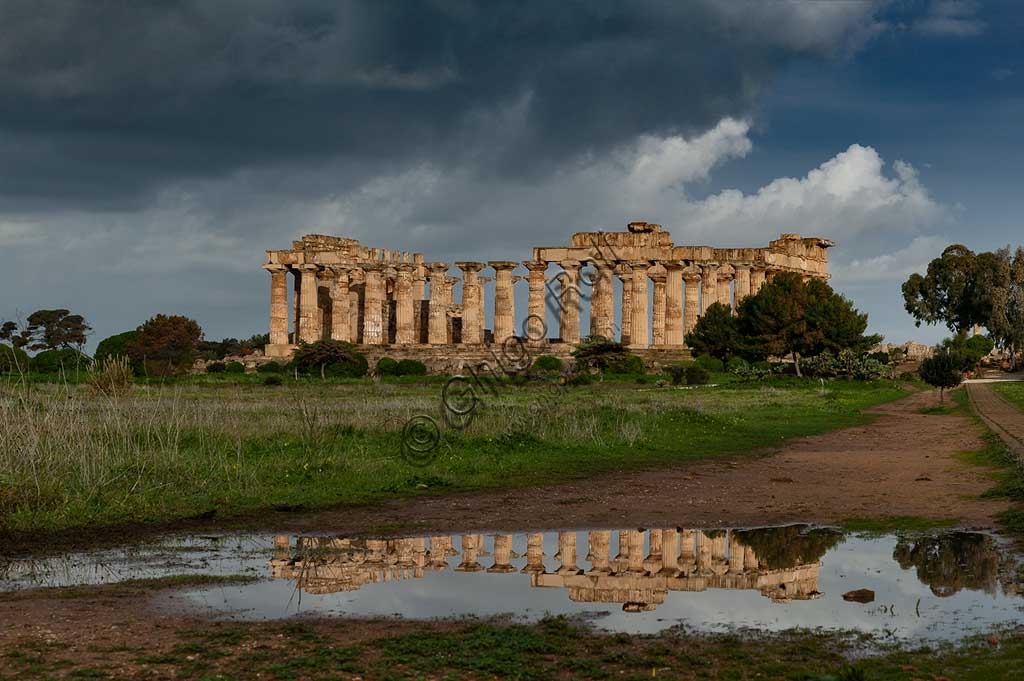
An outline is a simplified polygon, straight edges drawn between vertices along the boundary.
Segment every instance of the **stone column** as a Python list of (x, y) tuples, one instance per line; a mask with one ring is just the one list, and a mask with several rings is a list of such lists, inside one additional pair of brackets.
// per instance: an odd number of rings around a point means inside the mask
[(429, 344), (447, 344), (447, 303), (445, 299), (445, 294), (448, 263), (437, 262), (430, 264), (430, 288), (429, 311), (428, 340)]
[(649, 277), (653, 283), (652, 341), (653, 345), (660, 346), (665, 344), (666, 304), (666, 274), (653, 266), (649, 271)]
[(486, 570), (490, 573), (508, 573), (513, 572), (517, 569), (510, 564), (512, 553), (512, 543), (513, 537), (510, 533), (509, 534), (494, 535), (493, 540), (493, 546), (494, 564)]
[(477, 535), (466, 534), (461, 537), (462, 553), (462, 560), (455, 570), (462, 572), (477, 572), (484, 569), (482, 565), (476, 560), (481, 548)]
[(565, 271), (564, 291), (565, 295), (563, 301), (565, 325), (560, 329), (560, 337), (565, 343), (576, 344), (580, 341), (580, 312), (578, 282), (579, 278), (580, 261), (570, 260), (559, 263)]
[(321, 339), (320, 314), (318, 303), (317, 266), (312, 263), (299, 266), (302, 272), (301, 279), (301, 312), (299, 328), (299, 335), (301, 342), (312, 343)]
[(378, 262), (363, 264), (365, 276), (364, 302), (363, 343), (369, 345), (378, 345), (386, 342), (383, 311), (384, 291), (384, 284), (382, 276), (382, 267)]
[(701, 313), (700, 300), (700, 290), (701, 278), (700, 269), (696, 266), (692, 265), (683, 272), (683, 277), (685, 281), (685, 299), (683, 317), (683, 336), (690, 333), (694, 328)]
[(277, 264), (268, 264), (263, 266), (271, 275), (270, 318), (269, 341), (270, 345), (288, 345), (288, 316), (287, 293), (287, 267)]
[(349, 289), (349, 275), (347, 270), (341, 267), (333, 266), (328, 269), (333, 273), (334, 282), (330, 289), (331, 301), (331, 340), (346, 341), (351, 341), (350, 331), (351, 327)]
[(732, 305), (732, 297), (731, 284), (734, 272), (732, 265), (724, 265), (719, 269), (718, 276), (718, 283), (717, 287), (718, 293), (718, 302), (731, 309)]
[(603, 337), (614, 341), (614, 290), (612, 276), (612, 268), (606, 261), (598, 261), (593, 263), (595, 269), (592, 292), (590, 315), (590, 335)]
[(559, 339), (562, 340), (562, 333), (564, 333), (568, 325), (567, 319), (568, 311), (568, 276), (563, 272), (557, 274), (554, 278), (558, 285), (558, 313)]
[(481, 288), (477, 273), (487, 265), (481, 262), (457, 262), (456, 266), (462, 270), (463, 274), (462, 305), (462, 336), (461, 340), (463, 345), (474, 345), (483, 343), (483, 320), (480, 314)]
[(543, 341), (546, 330), (545, 291), (547, 262), (526, 261), (522, 264), (529, 270), (528, 281), (529, 290), (528, 309), (529, 323), (525, 333), (529, 339), (534, 342)]
[(293, 276), (293, 307), (291, 333), (290, 343), (298, 344), (301, 338), (300, 334), (301, 310), (301, 270), (298, 266), (294, 266), (289, 269)]
[(400, 345), (407, 345), (415, 343), (414, 304), (413, 276), (416, 268), (410, 264), (399, 264), (397, 269), (395, 289), (396, 307), (396, 325), (395, 344)]
[(543, 560), (545, 557), (543, 550), (543, 541), (544, 537), (543, 533), (532, 533), (527, 535), (526, 565), (521, 570), (522, 573), (535, 574), (542, 574), (546, 572)]
[(643, 565), (644, 555), (643, 556), (644, 533), (639, 530), (626, 530), (629, 552), (627, 555), (626, 574), (633, 575), (645, 575), (646, 571)]
[(591, 569), (585, 574), (590, 575), (606, 575), (612, 572), (610, 564), (610, 550), (611, 532), (607, 530), (595, 530), (588, 533), (589, 552), (587, 558), (591, 563)]
[(745, 264), (734, 265), (734, 277), (735, 285), (734, 289), (735, 305), (737, 309), (744, 298), (751, 294), (751, 269), (749, 265)]
[(750, 290), (751, 294), (757, 294), (764, 283), (766, 279), (766, 271), (764, 267), (756, 266), (751, 269), (750, 278)]
[(349, 272), (349, 311), (350, 323), (349, 336), (353, 343), (361, 343), (362, 335), (362, 327), (363, 303), (365, 296), (365, 275), (361, 267), (353, 267)]
[(673, 529), (662, 529), (661, 536), (662, 545), (661, 549), (662, 559), (662, 567), (659, 574), (666, 577), (674, 577), (678, 576), (680, 571), (678, 566), (679, 546), (679, 536), (677, 530)]
[(665, 263), (666, 275), (666, 280), (664, 336), (665, 345), (676, 346), (683, 346), (683, 269), (681, 263)]
[(495, 271), (495, 287), (493, 325), (494, 343), (500, 345), (508, 338), (516, 335), (514, 326), (515, 322), (514, 294), (512, 272), (519, 264), (511, 261), (490, 261), (490, 265)]
[(632, 309), (632, 274), (627, 265), (623, 265), (618, 268), (616, 273), (622, 284), (621, 315), (621, 327), (620, 342), (624, 345), (630, 345)]
[(424, 264), (424, 256), (420, 253), (414, 253), (412, 257), (414, 267), (413, 286), (412, 292), (414, 300), (426, 300), (426, 286), (427, 270)]
[(561, 565), (556, 571), (556, 574), (568, 576), (581, 574), (583, 572), (576, 564), (576, 535), (575, 531), (562, 531), (558, 533), (559, 549), (556, 559), (560, 561)]
[(718, 273), (719, 265), (716, 263), (709, 263), (702, 266), (701, 297), (701, 315), (703, 315), (711, 305), (718, 301)]
[(645, 261), (632, 261), (630, 265), (632, 273), (630, 346), (636, 348), (647, 348), (649, 344), (648, 331), (648, 290), (647, 286), (649, 263)]

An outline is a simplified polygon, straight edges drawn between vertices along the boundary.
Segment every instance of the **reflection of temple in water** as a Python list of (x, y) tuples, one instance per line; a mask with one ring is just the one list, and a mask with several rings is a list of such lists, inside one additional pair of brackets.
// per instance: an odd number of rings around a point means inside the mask
[[(293, 547), (287, 535), (276, 538), (277, 553), (270, 563), (274, 578), (295, 580), (298, 588), (313, 595), (356, 590), (367, 584), (422, 578), (427, 571), (448, 571), (450, 557), (459, 556), (455, 572), (524, 573), (530, 576), (530, 587), (566, 588), (572, 602), (622, 603), (624, 611), (647, 611), (664, 602), (669, 591), (703, 591), (707, 589), (753, 589), (778, 603), (819, 597), (818, 582), (821, 563), (816, 560), (785, 566), (768, 566), (737, 532), (676, 529), (618, 530), (616, 556), (611, 554), (613, 531), (588, 531), (587, 568), (579, 566), (576, 531), (558, 532), (557, 569), (549, 572), (544, 563), (544, 533), (526, 534), (526, 555), (513, 553), (513, 534), (491, 535), (491, 552), (486, 552), (483, 534), (462, 534), (459, 553), (453, 536), (383, 539), (299, 538)], [(492, 556), (492, 564), (486, 567), (479, 559)]]

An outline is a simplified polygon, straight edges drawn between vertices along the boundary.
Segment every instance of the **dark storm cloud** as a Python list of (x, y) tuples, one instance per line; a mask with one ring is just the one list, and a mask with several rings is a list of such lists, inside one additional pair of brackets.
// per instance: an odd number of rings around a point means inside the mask
[(0, 151), (6, 160), (0, 175), (0, 200), (8, 210), (29, 210), (62, 201), (68, 206), (118, 208), (145, 205), (147, 192), (169, 181), (217, 176), (237, 169), (342, 161), (353, 175), (373, 176), (391, 163), (398, 168), (424, 159), (439, 165), (475, 166), (482, 173), (520, 176), (541, 173), (584, 152), (603, 150), (643, 133), (694, 132), (751, 109), (763, 85), (779, 67), (797, 55), (831, 53), (871, 34), (871, 3), (617, 2), (365, 1), (230, 0), (183, 2), (0, 0)]

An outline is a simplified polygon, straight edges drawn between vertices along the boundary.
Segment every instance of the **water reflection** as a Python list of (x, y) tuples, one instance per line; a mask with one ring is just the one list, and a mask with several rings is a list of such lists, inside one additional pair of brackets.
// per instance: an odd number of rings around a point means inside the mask
[(1000, 561), (995, 542), (992, 537), (976, 533), (960, 532), (950, 532), (936, 536), (927, 536), (900, 540), (895, 549), (893, 556), (902, 569), (915, 569), (917, 577), (920, 581), (929, 585), (933, 594), (940, 597), (949, 597), (964, 589), (979, 590), (992, 594), (996, 593), (998, 585)]

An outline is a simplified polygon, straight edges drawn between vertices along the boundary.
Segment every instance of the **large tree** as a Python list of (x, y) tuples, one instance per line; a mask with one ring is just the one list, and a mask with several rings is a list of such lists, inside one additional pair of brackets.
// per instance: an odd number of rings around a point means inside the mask
[(81, 348), (85, 344), (87, 335), (91, 328), (81, 315), (72, 314), (66, 309), (43, 309), (30, 314), (24, 326), (12, 321), (4, 322), (0, 327), (0, 339), (9, 340), (15, 347), (24, 348), (33, 351), (39, 351)]
[(698, 320), (691, 332), (686, 335), (685, 342), (697, 355), (706, 354), (724, 361), (741, 352), (741, 339), (737, 324), (737, 319), (732, 314), (730, 307), (716, 302), (710, 306)]
[(905, 308), (918, 325), (943, 323), (953, 332), (966, 331), (979, 324), (986, 324), (991, 310), (991, 271), (994, 261), (992, 253), (978, 255), (963, 245), (951, 245), (944, 250), (940, 257), (929, 262), (925, 275), (913, 273), (902, 286)]
[(1017, 352), (1024, 349), (1024, 248), (1018, 247), (1012, 255), (1008, 246), (996, 253), (996, 271), (990, 291), (990, 315), (986, 325), (995, 343), (1000, 347), (1008, 350), (1015, 369)]
[(184, 316), (159, 314), (148, 320), (138, 328), (136, 338), (128, 344), (128, 353), (131, 360), (142, 364), (148, 374), (160, 376), (173, 375), (185, 371), (195, 358), (198, 346), (202, 338), (202, 331), (197, 322)]

